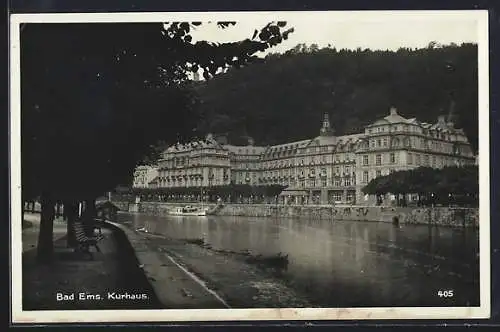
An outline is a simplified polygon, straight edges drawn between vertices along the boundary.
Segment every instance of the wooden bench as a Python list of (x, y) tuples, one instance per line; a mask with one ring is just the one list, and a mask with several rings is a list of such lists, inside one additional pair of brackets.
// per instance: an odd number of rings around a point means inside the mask
[(102, 226), (103, 226), (105, 222), (103, 220), (99, 219), (94, 219), (93, 228), (94, 231), (97, 230), (100, 237), (101, 235), (102, 237)]
[[(75, 237), (76, 241), (76, 251), (82, 252), (87, 254), (93, 257), (92, 253), (90, 251), (90, 247), (92, 246), (96, 248), (97, 252), (101, 252), (101, 251), (97, 244), (99, 241), (103, 239), (102, 233), (96, 235), (88, 236), (85, 227), (80, 221), (76, 221), (74, 224)], [(92, 235), (94, 232), (94, 228), (92, 228)]]

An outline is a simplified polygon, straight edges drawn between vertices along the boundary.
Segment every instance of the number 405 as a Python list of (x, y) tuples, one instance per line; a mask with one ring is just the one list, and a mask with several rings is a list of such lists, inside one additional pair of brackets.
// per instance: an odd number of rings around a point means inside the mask
[(454, 294), (453, 290), (439, 290), (437, 293), (438, 296), (441, 297), (450, 298), (454, 296)]

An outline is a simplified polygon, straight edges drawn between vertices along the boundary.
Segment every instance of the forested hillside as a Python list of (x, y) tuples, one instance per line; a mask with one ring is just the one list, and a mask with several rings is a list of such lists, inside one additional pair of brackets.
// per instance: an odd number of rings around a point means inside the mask
[(431, 43), (426, 49), (401, 49), (397, 51), (337, 50), (331, 47), (320, 49), (316, 46), (299, 45), (285, 54), (269, 54), (262, 63), (251, 65), (245, 68), (232, 70), (207, 82), (198, 83), (196, 89), (201, 100), (203, 114), (200, 120), (200, 131), (205, 132), (228, 133), (230, 139), (236, 144), (239, 137), (248, 135), (254, 138), (256, 144), (272, 144), (317, 136), (324, 112), (329, 112), (332, 124), (338, 135), (362, 131), (364, 125), (388, 114), (390, 106), (395, 106), (401, 115), (408, 117), (417, 117), (420, 121), (435, 122), (439, 114), (452, 114), (457, 127), (463, 127), (476, 150), (478, 133), (477, 45), (469, 44), (441, 46)]

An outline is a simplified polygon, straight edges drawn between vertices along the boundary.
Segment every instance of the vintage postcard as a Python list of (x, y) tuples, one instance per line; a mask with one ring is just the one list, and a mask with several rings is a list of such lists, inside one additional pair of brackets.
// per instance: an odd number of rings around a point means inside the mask
[(456, 11), (235, 12), (18, 14), (10, 16), (11, 280), (12, 322), (16, 323), (99, 322), (168, 322), (280, 320), (468, 319), (490, 317), (488, 13), (482, 10)]

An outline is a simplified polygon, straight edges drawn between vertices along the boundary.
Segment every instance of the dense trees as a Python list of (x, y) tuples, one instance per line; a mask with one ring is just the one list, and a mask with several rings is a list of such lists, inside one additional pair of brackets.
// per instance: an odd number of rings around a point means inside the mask
[[(193, 198), (194, 201), (198, 201), (202, 196), (210, 202), (214, 202), (219, 197), (225, 201), (235, 202), (246, 201), (250, 198), (254, 202), (269, 199), (274, 199), (287, 187), (280, 185), (253, 186), (245, 184), (232, 184), (228, 185), (214, 186), (209, 188), (195, 187), (163, 188), (153, 189), (155, 188), (135, 188), (129, 193), (140, 196), (147, 200), (157, 200), (162, 197), (166, 199), (173, 200), (177, 197), (181, 200), (188, 201), (188, 196)], [(134, 197), (131, 195), (130, 198)]]
[(405, 203), (403, 196), (407, 194), (417, 194), (419, 204), (468, 204), (477, 205), (478, 201), (479, 187), (479, 175), (477, 166), (454, 167), (456, 166), (441, 169), (435, 169), (428, 167), (420, 167), (415, 169), (404, 171), (400, 171), (384, 176), (378, 177), (370, 181), (363, 189), (364, 193), (378, 196), (390, 193), (402, 197), (401, 205)]
[(197, 91), (203, 101), (202, 109), (206, 114), (200, 128), (205, 131), (228, 132), (231, 139), (247, 135), (254, 137), (257, 144), (270, 144), (284, 142), (294, 139), (308, 138), (316, 136), (324, 112), (329, 112), (332, 123), (338, 134), (361, 132), (366, 124), (387, 115), (390, 106), (396, 106), (402, 115), (430, 122), (436, 122), (438, 114), (454, 114), (456, 125), (464, 128), (474, 148), (477, 149), (477, 113), (478, 109), (477, 48), (475, 44), (452, 45), (439, 47), (434, 45), (421, 49), (401, 49), (397, 51), (341, 50), (300, 44), (285, 54), (269, 54), (264, 61), (239, 71), (232, 71), (207, 83), (199, 84)]
[[(191, 90), (187, 75), (188, 71), (201, 71), (206, 78), (210, 78), (223, 68), (240, 67), (256, 60), (255, 53), (276, 45), (292, 31), (285, 28), (286, 22), (275, 22), (264, 26), (256, 36), (237, 42), (219, 44), (203, 41), (193, 42), (189, 32), (193, 26), (199, 26), (200, 22), (169, 22), (171, 23), (95, 24), (30, 24), (22, 26), (21, 41), (22, 173), (23, 195), (26, 200), (39, 195), (42, 205), (42, 217), (37, 256), (43, 261), (50, 260), (52, 251), (52, 226), (54, 203), (64, 201), (67, 207), (75, 207), (78, 201), (85, 201), (91, 209), (97, 196), (121, 183), (129, 183), (136, 165), (147, 156), (159, 152), (153, 147), (157, 141), (173, 142), (192, 138), (199, 117), (197, 101)], [(236, 24), (233, 22), (217, 22), (221, 28)], [(70, 224), (76, 213), (70, 213)]]

